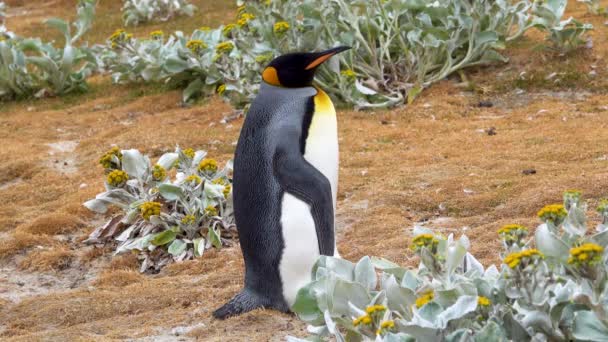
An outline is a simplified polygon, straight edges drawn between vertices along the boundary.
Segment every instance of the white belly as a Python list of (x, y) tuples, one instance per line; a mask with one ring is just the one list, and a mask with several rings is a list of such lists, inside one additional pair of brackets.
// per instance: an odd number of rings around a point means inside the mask
[[(311, 281), (311, 270), (320, 255), (319, 251), (315, 225), (309, 205), (286, 192), (282, 204), (282, 216), (281, 220), (284, 243), (285, 244), (279, 269), (283, 286), (283, 294), (289, 306), (293, 306), (298, 290)], [(333, 113), (315, 113), (308, 134), (304, 156), (306, 160), (326, 176), (331, 185), (333, 201), (334, 213), (336, 209), (336, 197), (337, 193), (339, 157), (336, 116), (332, 106)], [(339, 257), (336, 248), (333, 256)]]

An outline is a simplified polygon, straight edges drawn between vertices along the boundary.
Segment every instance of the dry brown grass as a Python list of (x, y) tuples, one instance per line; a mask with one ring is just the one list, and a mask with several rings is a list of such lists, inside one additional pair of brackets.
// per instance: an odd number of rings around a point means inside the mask
[(100, 274), (92, 284), (101, 288), (110, 287), (123, 287), (135, 283), (143, 282), (142, 281), (147, 278), (138, 271), (130, 270), (118, 270), (114, 271), (105, 271)]
[(81, 219), (73, 214), (59, 213), (51, 213), (39, 217), (31, 222), (17, 228), (16, 230), (37, 235), (52, 235), (72, 233), (84, 227), (85, 225)]
[(74, 258), (74, 252), (71, 251), (63, 247), (60, 247), (47, 250), (36, 250), (29, 252), (19, 264), (19, 268), (31, 271), (40, 271), (44, 272), (53, 271), (61, 271), (67, 269), (71, 264)]
[[(354, 261), (364, 255), (377, 255), (408, 265), (416, 262), (407, 248), (411, 238), (409, 230), (415, 222), (428, 221), (443, 232), (460, 234), (465, 225), (475, 253), (485, 265), (498, 260), (494, 252), (499, 245), (495, 232), (503, 224), (514, 222), (535, 227), (535, 212), (545, 204), (559, 201), (563, 189), (578, 188), (592, 204), (608, 193), (608, 121), (608, 95), (601, 90), (607, 80), (608, 30), (598, 18), (586, 16), (580, 4), (568, 13), (595, 24), (595, 49), (563, 58), (544, 51), (530, 51), (543, 37), (534, 32), (506, 50), (512, 61), (507, 65), (468, 72), (475, 92), (467, 92), (447, 80), (430, 88), (411, 106), (389, 111), (366, 112), (340, 111), (338, 115), (342, 150), (338, 210), (338, 245), (343, 257)], [(82, 261), (57, 274), (65, 276), (77, 266), (102, 271), (93, 282), (82, 282), (81, 287), (61, 293), (49, 293), (10, 304), (0, 300), (0, 322), (7, 322), (2, 340), (98, 340), (154, 336), (173, 327), (206, 324), (190, 334), (196, 338), (209, 341), (280, 340), (287, 334), (304, 335), (304, 325), (292, 316), (261, 310), (225, 322), (212, 320), (210, 312), (234, 295), (242, 286), (243, 262), (238, 247), (209, 252), (202, 259), (169, 266), (154, 277), (137, 275), (138, 263), (134, 254), (101, 259), (103, 249), (84, 248), (79, 242), (103, 217), (89, 213), (80, 204), (102, 190), (102, 171), (96, 159), (114, 143), (123, 148), (137, 148), (155, 157), (177, 145), (208, 150), (212, 156), (223, 161), (232, 157), (242, 118), (224, 126), (218, 122), (231, 108), (214, 98), (189, 108), (181, 108), (179, 91), (162, 92), (157, 85), (133, 86), (112, 86), (106, 78), (94, 78), (90, 92), (81, 96), (6, 104), (0, 111), (1, 144), (0, 159), (0, 232), (6, 235), (0, 246), (1, 263), (20, 263), (25, 268), (57, 269), (65, 258)], [(73, 154), (79, 172), (64, 175), (53, 169), (50, 159), (65, 160), (65, 155), (50, 156), (47, 144), (67, 140), (79, 142)], [(9, 24), (34, 33), (44, 16), (71, 13), (74, 1), (61, 1), (28, 19), (11, 18)], [(547, 73), (564, 71), (566, 86), (535, 82)], [(141, 34), (156, 28), (195, 27), (195, 22), (181, 19), (166, 24), (141, 27)], [(227, 10), (205, 13), (219, 20), (231, 16), (232, 4), (212, 3)], [(112, 31), (116, 13), (112, 13), (107, 26), (94, 33), (102, 39)], [(588, 73), (594, 64), (598, 73), (595, 79), (572, 78), (574, 71)], [(539, 74), (526, 84), (514, 78), (523, 70)], [(580, 100), (571, 95), (589, 86), (592, 93)], [(492, 100), (494, 108), (477, 108), (479, 100)], [(103, 3), (99, 13), (114, 11), (115, 4)], [(514, 95), (515, 86), (526, 87), (527, 93)], [(489, 136), (483, 131), (495, 126), (497, 135)], [(535, 168), (536, 175), (524, 175), (521, 170)], [(33, 9), (39, 1), (22, 2)], [(554, 93), (555, 88), (568, 91), (562, 94)]]

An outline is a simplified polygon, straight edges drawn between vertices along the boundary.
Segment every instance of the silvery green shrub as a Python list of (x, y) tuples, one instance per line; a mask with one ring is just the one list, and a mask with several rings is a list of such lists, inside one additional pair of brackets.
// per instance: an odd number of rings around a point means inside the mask
[(606, 14), (606, 8), (602, 7), (601, 5), (601, 1), (599, 0), (576, 0), (579, 2), (583, 3), (587, 6), (588, 12), (593, 14), (596, 15), (602, 14)]
[(584, 24), (571, 17), (565, 20), (561, 20), (567, 6), (568, 0), (548, 0), (546, 1), (536, 0), (533, 5), (532, 9), (533, 19), (531, 25), (543, 31), (547, 32), (546, 40), (552, 44), (551, 48), (563, 54), (567, 53), (576, 49), (585, 44), (585, 40), (583, 40), (583, 35), (594, 27), (590, 24)]
[(136, 26), (143, 23), (155, 20), (166, 21), (178, 15), (185, 15), (192, 16), (196, 10), (196, 6), (192, 5), (186, 0), (126, 0), (123, 5), (122, 9), (124, 22), (125, 26)]
[[(301, 319), (310, 324), (308, 330), (318, 338), (332, 337), (339, 341), (568, 341), (576, 340), (593, 341), (608, 341), (608, 219), (608, 200), (603, 200), (598, 208), (602, 221), (593, 233), (587, 231), (585, 219), (586, 205), (580, 200), (580, 192), (571, 191), (564, 193), (564, 204), (550, 205), (539, 211), (539, 217), (543, 222), (536, 230), (533, 239), (527, 240), (528, 229), (519, 225), (509, 225), (498, 230), (504, 249), (500, 254), (502, 265), (485, 267), (468, 251), (471, 243), (465, 235), (457, 239), (451, 234), (446, 237), (422, 227), (414, 227), (411, 247), (421, 261), (416, 269), (404, 268), (385, 259), (364, 257), (356, 263), (332, 257), (321, 257), (312, 271), (312, 282), (300, 290), (292, 309)], [(292, 337), (291, 341), (302, 341)]]
[(221, 248), (228, 240), (222, 238), (222, 231), (224, 235), (235, 233), (231, 196), (232, 185), (228, 175), (232, 167), (230, 162), (221, 170), (216, 161), (206, 157), (206, 152), (178, 148), (173, 152), (164, 154), (153, 165), (148, 157), (136, 150), (121, 150), (115, 147), (102, 156), (100, 161), (106, 172), (105, 191), (99, 194), (95, 198), (84, 203), (85, 207), (97, 213), (104, 214), (111, 207), (118, 207), (122, 211), (90, 234), (87, 243), (117, 243), (116, 254), (137, 250), (142, 260), (141, 270), (154, 272), (170, 262), (190, 259), (202, 256), (205, 250), (212, 247)]
[(75, 31), (73, 35), (69, 23), (59, 19), (50, 19), (46, 21), (47, 25), (58, 30), (63, 34), (65, 41), (63, 48), (57, 48), (51, 43), (42, 42), (39, 38), (23, 38), (6, 31), (0, 33), (0, 99), (9, 99), (33, 96), (38, 97), (62, 95), (87, 90), (86, 78), (97, 68), (96, 59), (89, 48), (85, 46), (77, 47), (73, 44), (90, 29), (95, 11), (95, 2), (91, 0), (80, 0), (77, 9), (77, 19), (73, 24)]

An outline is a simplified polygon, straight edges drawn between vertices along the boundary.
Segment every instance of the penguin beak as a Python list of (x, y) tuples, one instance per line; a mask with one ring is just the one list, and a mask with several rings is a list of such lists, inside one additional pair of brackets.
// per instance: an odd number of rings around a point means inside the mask
[(333, 56), (341, 52), (351, 49), (351, 47), (345, 46), (340, 46), (328, 50), (317, 53), (312, 54), (314, 58), (312, 62), (306, 66), (305, 70), (309, 70), (317, 67), (329, 59)]

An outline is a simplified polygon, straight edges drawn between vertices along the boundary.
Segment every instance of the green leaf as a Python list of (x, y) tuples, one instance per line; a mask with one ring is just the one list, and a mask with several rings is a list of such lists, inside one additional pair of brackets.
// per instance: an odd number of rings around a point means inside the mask
[(319, 307), (318, 308), (317, 299), (313, 290), (318, 282), (313, 282), (308, 284), (304, 287), (299, 290), (297, 294), (296, 299), (294, 303), (291, 308), (292, 311), (297, 314), (299, 318), (306, 322), (310, 324), (316, 325), (320, 324), (324, 322), (323, 314)]
[(588, 341), (604, 342), (608, 342), (608, 327), (598, 318), (594, 312), (590, 311), (579, 311), (575, 313), (573, 328), (572, 329), (573, 335), (576, 339)]
[[(470, 341), (471, 337), (471, 333), (469, 329), (462, 328), (455, 331), (447, 336), (446, 335), (445, 341), (448, 342), (466, 342)], [(492, 341), (494, 340), (490, 340), (488, 341)]]
[(67, 43), (69, 43), (71, 38), (69, 24), (63, 20), (56, 18), (50, 18), (52, 19), (48, 19), (45, 23), (49, 26), (54, 28), (58, 30), (63, 34), (65, 38)]
[(207, 239), (215, 248), (221, 248), (222, 246), (220, 235), (215, 229), (209, 227)]
[(377, 283), (377, 277), (374, 268), (370, 259), (368, 256), (365, 256), (356, 264), (354, 272), (355, 274), (355, 282), (359, 283), (371, 290), (375, 288)]
[(492, 321), (489, 321), (475, 336), (475, 342), (484, 342), (491, 341), (500, 342), (504, 342), (508, 341), (505, 335), (503, 329), (499, 325)]
[(123, 170), (132, 177), (139, 179), (143, 179), (150, 167), (150, 163), (148, 158), (144, 156), (137, 150), (133, 149), (129, 150), (123, 150), (122, 152), (123, 156), (122, 163)]
[(158, 185), (159, 192), (163, 198), (164, 198), (169, 201), (174, 201), (184, 196), (182, 188), (178, 186), (168, 183), (161, 183), (163, 184)]
[(203, 238), (198, 238), (193, 240), (194, 250), (194, 252), (195, 256), (200, 257), (204, 254), (205, 248), (205, 239)]
[(545, 256), (557, 259), (563, 263), (567, 262), (568, 257), (569, 253), (569, 246), (559, 238), (559, 237), (549, 230), (548, 224), (541, 224), (537, 229), (535, 235), (535, 240), (538, 250), (542, 252)]
[(422, 92), (423, 88), (423, 87), (417, 85), (408, 90), (407, 95), (407, 103), (408, 105), (413, 103), (416, 97)]
[(173, 230), (166, 230), (164, 231), (159, 233), (155, 235), (153, 239), (151, 241), (152, 245), (159, 246), (161, 246), (169, 243), (175, 240), (175, 239), (177, 235)]
[(178, 239), (173, 241), (170, 245), (167, 252), (176, 257), (183, 253), (186, 249), (188, 245), (183, 241)]

